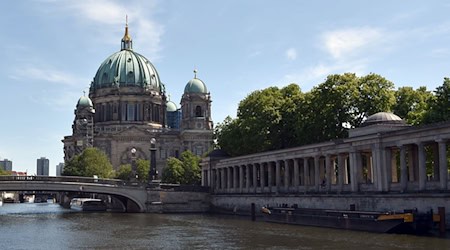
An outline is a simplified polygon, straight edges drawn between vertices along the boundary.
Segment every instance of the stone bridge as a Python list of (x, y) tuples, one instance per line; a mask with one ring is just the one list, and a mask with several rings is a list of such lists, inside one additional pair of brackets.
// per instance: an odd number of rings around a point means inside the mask
[[(75, 194), (78, 193), (91, 193), (109, 195), (122, 203), (123, 207), (126, 212), (202, 212), (208, 210), (209, 206), (209, 195), (205, 192), (178, 192), (173, 190), (170, 186), (163, 190), (159, 184), (154, 185), (150, 188), (136, 183), (131, 183), (120, 180), (102, 179), (87, 177), (60, 177), (38, 176), (0, 176), (0, 191), (39, 191), (62, 192)], [(65, 195), (66, 199), (69, 199), (70, 195)]]

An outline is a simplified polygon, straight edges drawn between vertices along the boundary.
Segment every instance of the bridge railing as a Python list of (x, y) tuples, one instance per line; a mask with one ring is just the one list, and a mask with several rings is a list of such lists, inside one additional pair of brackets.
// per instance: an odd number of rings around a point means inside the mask
[(57, 182), (72, 182), (89, 183), (104, 184), (117, 185), (119, 186), (127, 184), (124, 181), (115, 179), (107, 179), (88, 177), (66, 176), (56, 176), (58, 177), (50, 176), (42, 176), (36, 175), (38, 176), (0, 176), (0, 182), (3, 181), (30, 181), (30, 182), (34, 181)]

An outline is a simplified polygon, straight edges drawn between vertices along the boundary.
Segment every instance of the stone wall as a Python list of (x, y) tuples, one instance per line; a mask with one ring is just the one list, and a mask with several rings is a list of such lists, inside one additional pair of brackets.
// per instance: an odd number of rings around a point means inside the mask
[(351, 204), (355, 205), (356, 210), (367, 211), (396, 211), (400, 212), (406, 209), (416, 209), (420, 212), (427, 212), (432, 209), (433, 213), (437, 213), (439, 207), (445, 207), (446, 211), (446, 220), (447, 228), (450, 228), (450, 194), (387, 194), (355, 195), (351, 194), (343, 195), (284, 195), (273, 196), (253, 195), (211, 195), (212, 212), (243, 215), (250, 215), (251, 202), (256, 204), (256, 212), (260, 214), (260, 208), (265, 205), (274, 206), (285, 204), (289, 206), (296, 204), (300, 207), (305, 208), (338, 209), (349, 209)]
[(210, 211), (210, 194), (201, 192), (188, 192), (166, 191), (155, 191), (148, 195), (150, 200), (147, 203), (147, 212), (168, 213), (202, 213)]

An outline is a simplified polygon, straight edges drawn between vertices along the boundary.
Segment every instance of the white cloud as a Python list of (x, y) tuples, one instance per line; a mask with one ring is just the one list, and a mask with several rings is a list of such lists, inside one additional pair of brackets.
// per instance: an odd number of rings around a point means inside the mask
[(365, 48), (369, 46), (377, 43), (383, 36), (381, 30), (374, 28), (365, 27), (361, 28), (353, 28), (343, 29), (325, 32), (322, 37), (324, 46), (326, 51), (335, 59), (340, 59), (356, 54)]
[(9, 76), (11, 79), (20, 80), (33, 80), (31, 81), (39, 80), (59, 84), (75, 86), (76, 85), (80, 85), (80, 83), (84, 83), (89, 82), (89, 80), (78, 77), (66, 72), (58, 70), (45, 68), (40, 68), (35, 66), (27, 65), (29, 66), (24, 66), (18, 67), (21, 69), (15, 69), (13, 74)]
[(286, 50), (285, 55), (287, 59), (291, 61), (296, 60), (297, 56), (297, 52), (295, 48), (288, 48), (290, 49)]
[(95, 35), (93, 38), (104, 43), (111, 44), (119, 44), (120, 40), (123, 35), (125, 24), (125, 17), (128, 16), (128, 21), (130, 29), (130, 34), (133, 39), (134, 45), (138, 52), (153, 59), (158, 58), (158, 53), (161, 49), (161, 38), (164, 32), (164, 27), (152, 19), (152, 10), (157, 10), (155, 1), (147, 1), (143, 2), (137, 1), (121, 1), (93, 0), (86, 0), (82, 1), (73, 1), (69, 4), (66, 2), (59, 4), (59, 11), (72, 18), (77, 22), (85, 26), (88, 31)]

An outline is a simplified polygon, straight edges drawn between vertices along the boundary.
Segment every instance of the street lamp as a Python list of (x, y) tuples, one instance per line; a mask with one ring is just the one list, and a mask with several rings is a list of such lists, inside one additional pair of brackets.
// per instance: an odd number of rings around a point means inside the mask
[(133, 148), (131, 150), (131, 158), (132, 162), (131, 163), (132, 171), (131, 175), (132, 173), (131, 179), (137, 178), (136, 177), (136, 150), (137, 149)]
[(148, 179), (149, 185), (156, 177), (156, 140), (155, 138), (151, 138), (150, 143), (150, 158), (149, 177), (149, 181)]

